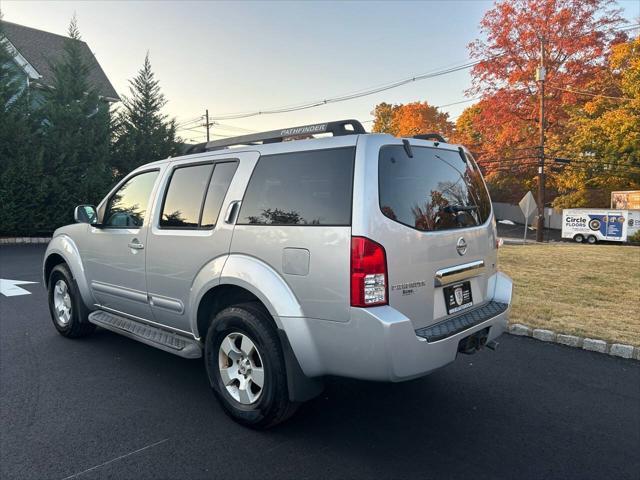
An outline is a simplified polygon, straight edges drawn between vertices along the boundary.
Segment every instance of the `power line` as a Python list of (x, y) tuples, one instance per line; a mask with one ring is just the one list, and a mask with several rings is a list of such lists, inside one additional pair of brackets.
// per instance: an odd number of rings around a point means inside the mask
[[(530, 172), (535, 169), (535, 163), (528, 163), (530, 164), (496, 167), (498, 168), (483, 169), (485, 174), (490, 173), (521, 173)], [(628, 178), (640, 174), (640, 171), (637, 171), (625, 169), (611, 169), (604, 172), (608, 175), (616, 175)], [(573, 169), (591, 174), (595, 173), (589, 167), (581, 165), (573, 166)], [(550, 167), (554, 172), (558, 173), (557, 166), (554, 165)]]
[(203, 118), (200, 116), (187, 120), (183, 120), (177, 123), (178, 126), (183, 125), (200, 121)]
[(413, 76), (377, 87), (353, 93), (346, 94), (341, 96), (308, 102), (296, 105), (251, 112), (222, 114), (211, 118), (213, 120), (222, 120), (246, 118), (263, 115), (292, 112), (316, 107), (329, 104), (342, 102), (371, 95), (392, 89), (411, 83), (452, 73), (470, 68), (484, 62), (492, 60), (497, 57), (492, 57), (489, 59), (478, 60), (457, 66)]
[(621, 27), (613, 30), (617, 31), (625, 31), (634, 30), (640, 28), (640, 24), (632, 24), (632, 25)]
[[(210, 121), (219, 120), (247, 118), (260, 115), (284, 113), (308, 109), (332, 103), (336, 103), (371, 95), (402, 86), (411, 83), (463, 70), (505, 55), (500, 54), (489, 58), (470, 62), (436, 71), (417, 75), (369, 89), (357, 91), (352, 93), (337, 97), (294, 105), (259, 111), (251, 112), (223, 114), (215, 117), (210, 117)], [(481, 99), (483, 97), (475, 97), (437, 106), (436, 108), (442, 108)], [(611, 97), (585, 92), (567, 90), (566, 91), (573, 93), (625, 100), (632, 100), (622, 97)], [(212, 122), (222, 129), (244, 131), (253, 133), (253, 131), (238, 127), (226, 126), (217, 122)], [(178, 127), (190, 126), (202, 120), (202, 116), (177, 124)], [(626, 31), (638, 28), (640, 24), (616, 28), (615, 31)], [(459, 115), (450, 119), (453, 123)], [(370, 123), (374, 120), (367, 120), (362, 123)], [(551, 87), (562, 90), (560, 87)]]
[[(201, 129), (206, 128), (206, 124), (192, 124), (194, 125), (189, 125), (176, 129), (177, 134), (188, 135), (193, 132), (200, 134), (195, 138), (206, 137), (206, 130), (204, 131)], [(238, 131), (242, 133), (255, 133), (255, 131), (229, 125), (220, 124), (217, 122), (210, 122), (210, 126), (214, 126), (225, 130)], [(210, 136), (222, 138), (228, 138), (235, 135), (221, 135), (209, 133)]]
[[(636, 175), (640, 175), (640, 169), (634, 169), (634, 167), (613, 167), (604, 169), (601, 173), (612, 174), (622, 174), (626, 176)], [(594, 172), (594, 169), (592, 165), (581, 165), (577, 164), (570, 167), (575, 170), (586, 171), (593, 175), (597, 175), (597, 172)]]
[(176, 127), (179, 128), (189, 125), (197, 123), (201, 121), (202, 120), (202, 116), (201, 116), (193, 119), (189, 120), (182, 121), (176, 124)]
[(618, 168), (625, 168), (636, 169), (640, 171), (640, 167), (632, 164), (627, 163), (623, 163), (605, 162), (598, 160), (574, 159), (558, 157), (550, 157), (556, 163), (568, 165), (582, 164), (591, 168), (599, 166), (608, 166)]
[(245, 133), (258, 133), (254, 130), (252, 130), (234, 126), (220, 123), (218, 122), (213, 122), (213, 123), (216, 127), (224, 130), (237, 131)]
[[(180, 129), (176, 130), (179, 131), (200, 131), (198, 130), (206, 126), (204, 125), (195, 125), (191, 127), (184, 127)], [(202, 132), (204, 136), (205, 134), (206, 136), (206, 132)]]
[(494, 165), (497, 164), (501, 166), (509, 162), (516, 162), (514, 161), (521, 162), (518, 164), (523, 164), (529, 162), (534, 162), (539, 157), (529, 156), (525, 156), (521, 157), (513, 157), (501, 159), (490, 159), (485, 161), (481, 160), (476, 160), (476, 163), (480, 166)]
[[(490, 168), (482, 167), (484, 174), (499, 172), (530, 172), (535, 170), (536, 164), (534, 163), (528, 163), (526, 164), (509, 166), (505, 166)], [(622, 168), (612, 168), (602, 172), (603, 173), (609, 175), (616, 175), (628, 177), (640, 175), (640, 171)], [(585, 172), (592, 175), (597, 175), (590, 166), (579, 165), (571, 167), (575, 170)], [(550, 168), (557, 173), (561, 171), (556, 168), (562, 168), (556, 165), (552, 165)]]
[[(434, 107), (439, 109), (450, 106), (466, 103), (473, 101), (478, 100), (482, 98), (481, 96), (477, 96), (479, 97), (475, 97), (468, 99), (466, 99), (449, 103), (435, 106)], [(448, 121), (453, 122), (461, 115), (457, 115), (459, 116), (452, 117), (448, 119)], [(376, 120), (371, 119), (373, 120), (366, 120), (360, 122), (362, 123), (372, 123)]]
[[(553, 161), (557, 164), (567, 165), (574, 169), (584, 170), (588, 170), (592, 171), (598, 167), (603, 167), (610, 173), (640, 174), (640, 166), (627, 163), (617, 163), (601, 161), (595, 158), (593, 160), (581, 159), (573, 159), (551, 156), (546, 158)], [(478, 160), (477, 163), (479, 167), (486, 171), (495, 172), (502, 172), (513, 171), (522, 171), (523, 169), (530, 170), (536, 165), (537, 156), (522, 156), (499, 159)], [(513, 161), (520, 162), (516, 164), (506, 164)]]
[[(581, 159), (562, 157), (551, 155), (547, 155), (547, 159), (551, 160), (557, 163), (569, 165), (576, 164), (590, 164), (595, 166), (604, 165), (626, 168), (640, 169), (640, 167), (629, 163), (618, 163), (602, 161), (602, 157), (592, 157), (589, 159)], [(539, 158), (536, 156), (532, 155), (528, 156), (508, 157), (500, 159), (477, 160), (476, 162), (479, 166), (495, 164), (501, 164), (512, 161), (520, 161), (524, 160), (532, 162)]]
[(445, 104), (436, 106), (434, 107), (440, 109), (442, 108), (455, 105), (466, 103), (483, 98), (480, 96), (472, 98)]
[(604, 95), (600, 94), (596, 94), (588, 92), (572, 89), (563, 88), (551, 85), (548, 85), (550, 88), (575, 94), (588, 96), (595, 97), (600, 97), (610, 99), (625, 101), (632, 101), (637, 99), (626, 97), (620, 97)]
[[(184, 140), (191, 142), (201, 143), (202, 141), (206, 141), (206, 134), (203, 132), (202, 134), (190, 137), (191, 138), (184, 138)], [(214, 137), (222, 139), (226, 138), (230, 138), (228, 136), (219, 134), (210, 133), (210, 137)]]
[[(413, 76), (378, 87), (376, 87), (332, 98), (303, 103), (298, 105), (281, 107), (258, 111), (223, 114), (210, 118), (213, 120), (222, 120), (246, 118), (262, 115), (292, 112), (316, 107), (333, 103), (337, 103), (367, 96), (399, 87), (410, 83), (451, 73), (473, 67), (481, 63), (506, 55), (506, 52), (492, 57), (436, 71)], [(625, 26), (612, 30), (617, 31), (622, 31), (631, 30), (636, 28), (640, 25)]]

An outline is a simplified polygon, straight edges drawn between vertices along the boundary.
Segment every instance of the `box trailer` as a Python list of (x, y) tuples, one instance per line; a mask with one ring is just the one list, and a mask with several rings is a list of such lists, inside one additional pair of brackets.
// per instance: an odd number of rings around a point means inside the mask
[[(579, 243), (585, 242), (593, 244), (599, 241), (610, 241), (625, 242), (627, 239), (628, 231), (629, 211), (625, 210), (603, 209), (564, 209), (562, 216), (562, 238), (571, 239)], [(635, 214), (633, 219), (635, 225), (635, 221), (640, 220), (640, 215)]]
[(640, 231), (640, 210), (637, 209), (633, 210), (628, 210), (627, 231), (627, 239), (631, 238), (636, 232)]

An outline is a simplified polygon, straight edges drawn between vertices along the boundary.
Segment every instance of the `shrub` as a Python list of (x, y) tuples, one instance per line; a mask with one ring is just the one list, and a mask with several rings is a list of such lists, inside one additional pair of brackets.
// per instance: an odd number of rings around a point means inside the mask
[(628, 242), (635, 243), (640, 243), (640, 230), (638, 230), (632, 235), (628, 237)]

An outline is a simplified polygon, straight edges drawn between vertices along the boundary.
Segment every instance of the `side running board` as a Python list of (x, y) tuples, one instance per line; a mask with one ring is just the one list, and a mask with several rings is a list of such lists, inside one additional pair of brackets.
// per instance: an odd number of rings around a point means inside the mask
[(128, 337), (154, 347), (185, 358), (198, 358), (202, 356), (202, 347), (198, 341), (164, 330), (160, 328), (103, 311), (99, 310), (92, 312), (89, 316), (89, 321), (94, 324), (114, 332)]

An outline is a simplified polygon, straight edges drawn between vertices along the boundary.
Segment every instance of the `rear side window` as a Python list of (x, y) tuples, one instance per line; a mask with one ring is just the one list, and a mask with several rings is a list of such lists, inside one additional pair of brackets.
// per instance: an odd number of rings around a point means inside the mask
[(482, 225), (489, 217), (491, 209), (490, 200), (479, 169), (471, 157), (467, 155), (463, 158), (459, 152), (428, 147), (412, 147), (413, 158), (409, 157), (401, 144), (381, 147), (379, 157), (379, 197), (380, 207), (384, 215), (393, 220), (421, 231), (430, 231), (454, 229)]
[(355, 148), (333, 149), (287, 153), (261, 157), (249, 183), (241, 208), (237, 224), (254, 225), (326, 225), (337, 226), (350, 225)]
[(221, 207), (232, 179), (237, 168), (237, 162), (229, 162), (216, 164), (208, 189), (204, 205), (201, 226), (204, 228), (211, 228), (216, 224)]
[(216, 224), (219, 212), (234, 174), (237, 167), (237, 161), (214, 164), (203, 164), (176, 168), (171, 177), (164, 199), (160, 221), (160, 228), (180, 228), (184, 229), (211, 228)]

